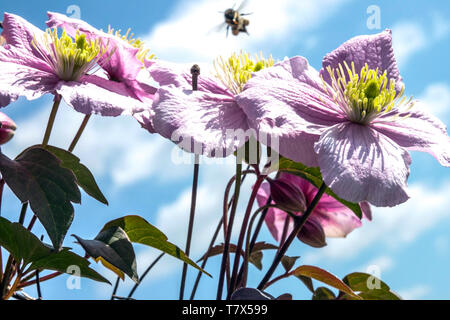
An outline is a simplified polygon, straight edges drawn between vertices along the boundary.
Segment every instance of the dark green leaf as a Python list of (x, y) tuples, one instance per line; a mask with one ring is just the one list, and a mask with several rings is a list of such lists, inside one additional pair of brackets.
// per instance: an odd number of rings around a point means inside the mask
[(254, 265), (257, 269), (262, 270), (262, 264), (263, 252), (261, 251), (254, 251), (256, 252), (251, 252), (253, 253), (249, 256), (249, 260), (248, 261)]
[(49, 255), (52, 250), (46, 246), (33, 234), (21, 225), (18, 223), (13, 223), (2, 217), (0, 217), (0, 246), (4, 248), (13, 255), (16, 260), (23, 260), (26, 265), (31, 262), (42, 258)]
[(305, 286), (306, 286), (313, 294), (315, 290), (314, 287), (312, 280), (310, 277), (308, 277), (300, 275), (298, 276), (296, 275), (297, 278), (302, 281)]
[[(289, 159), (281, 157), (278, 163), (278, 170), (286, 172), (292, 174), (296, 175), (308, 181), (318, 188), (322, 185), (322, 178), (319, 167), (308, 167), (300, 163), (295, 162)], [(325, 193), (331, 196), (354, 212), (361, 220), (362, 216), (362, 212), (359, 204), (350, 202), (343, 199), (339, 197), (328, 187), (325, 192)]]
[(108, 201), (107, 200), (99, 188), (96, 182), (94, 177), (87, 167), (80, 163), (80, 159), (71, 153), (63, 149), (58, 148), (53, 146), (46, 146), (46, 149), (55, 155), (61, 162), (61, 166), (65, 168), (69, 169), (75, 174), (78, 184), (85, 192), (98, 201), (108, 205)]
[(354, 291), (343, 282), (335, 276), (327, 271), (317, 267), (308, 265), (304, 265), (295, 269), (290, 273), (296, 276), (304, 276), (312, 278), (322, 282), (326, 284), (352, 296), (360, 300), (360, 298)]
[(18, 198), (23, 202), (29, 201), (31, 209), (36, 215), (46, 230), (55, 248), (60, 249), (62, 245), (64, 238), (72, 222), (74, 214), (74, 209), (71, 202), (80, 203), (81, 197), (74, 174), (69, 170), (60, 166), (60, 161), (53, 154), (48, 151), (38, 147), (32, 147), (24, 151), (14, 160), (9, 159), (4, 155), (0, 153), (0, 171), (6, 183)]
[(194, 262), (177, 246), (169, 242), (167, 236), (140, 216), (130, 215), (110, 221), (104, 226), (102, 230), (105, 230), (115, 226), (121, 227), (126, 233), (131, 241), (153, 247), (181, 260), (199, 270), (210, 276), (210, 274), (203, 270)]
[(281, 260), (282, 265), (286, 271), (287, 272), (289, 272), (291, 270), (298, 258), (301, 258), (298, 256), (291, 257), (284, 255)]
[(380, 289), (372, 289), (374, 290), (370, 290), (363, 292), (362, 292), (358, 295), (361, 297), (365, 300), (401, 300), (401, 298), (397, 295), (391, 291), (387, 291)]
[[(347, 284), (353, 291), (363, 291), (361, 292), (370, 291), (373, 289), (378, 289), (386, 291), (390, 291), (390, 287), (385, 283), (376, 277), (370, 274), (358, 272), (355, 272), (348, 275), (343, 278), (343, 282)], [(373, 287), (379, 285), (379, 288), (375, 288)]]
[(30, 270), (40, 269), (39, 270), (45, 269), (57, 271), (70, 274), (74, 271), (73, 267), (79, 268), (80, 273), (79, 275), (86, 278), (89, 278), (96, 281), (103, 282), (110, 284), (110, 282), (94, 270), (88, 267), (91, 263), (84, 258), (74, 253), (64, 249), (62, 251), (55, 253), (49, 255), (45, 257), (35, 261), (30, 265)]
[(334, 300), (336, 297), (333, 292), (329, 289), (325, 287), (318, 287), (314, 292), (312, 299), (313, 300)]
[[(74, 235), (74, 236), (89, 256), (93, 257), (97, 261), (106, 262), (105, 266), (117, 273), (117, 269), (126, 274), (134, 281), (138, 283), (138, 277), (136, 265), (136, 259), (133, 247), (125, 231), (120, 226), (112, 226), (101, 231), (94, 240), (86, 240)], [(119, 271), (118, 275), (121, 275)]]
[(0, 246), (4, 248), (13, 255), (17, 261), (23, 260), (25, 265), (32, 263), (29, 270), (40, 269), (45, 269), (58, 271), (63, 273), (67, 273), (67, 267), (77, 265), (80, 269), (80, 276), (89, 278), (98, 281), (110, 283), (94, 270), (88, 267), (89, 263), (87, 260), (65, 249), (56, 253), (50, 246), (44, 244), (32, 233), (18, 223), (13, 223), (4, 218), (0, 217)]

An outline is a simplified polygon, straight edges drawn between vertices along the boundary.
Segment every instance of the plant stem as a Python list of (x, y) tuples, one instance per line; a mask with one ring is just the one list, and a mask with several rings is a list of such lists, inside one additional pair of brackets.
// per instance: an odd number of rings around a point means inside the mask
[(22, 206), (19, 218), (19, 224), (23, 225), (24, 223), (26, 213), (28, 206), (28, 202), (24, 202), (23, 204), (22, 202)]
[(42, 145), (45, 148), (48, 144), (56, 115), (61, 101), (61, 95), (57, 94), (56, 94), (54, 98), (54, 102), (53, 105), (48, 121), (46, 129), (43, 140)]
[(140, 279), (138, 283), (136, 283), (130, 292), (127, 298), (130, 299), (136, 290), (148, 273), (157, 263), (164, 255), (165, 254), (164, 252), (160, 254), (145, 271)]
[[(40, 282), (42, 283), (43, 282), (54, 278), (62, 274), (61, 272), (55, 272), (40, 278)], [(32, 281), (23, 282), (18, 285), (18, 289), (19, 289), (32, 285), (36, 283), (36, 280), (32, 280)]]
[(276, 255), (274, 260), (271, 266), (259, 284), (257, 289), (262, 290), (273, 274), (275, 270), (278, 266), (282, 258), (290, 245), (296, 237), (313, 211), (326, 189), (326, 185), (322, 181), (322, 184), (319, 189), (310, 205), (308, 207), (304, 214), (294, 219), (294, 229), (284, 243), (281, 248)]
[(242, 224), (240, 233), (236, 249), (234, 263), (232, 271), (231, 279), (227, 295), (227, 299), (230, 299), (232, 293), (233, 293), (236, 286), (240, 257), (249, 219), (251, 214), (252, 208), (258, 191), (260, 187), (266, 176), (262, 175), (257, 178), (257, 180), (253, 188), (252, 193), (249, 200)]
[(77, 132), (70, 145), (68, 149), (69, 153), (73, 151), (81, 136), (91, 116), (91, 114), (86, 114)]
[[(198, 184), (199, 166), (199, 157), (196, 153), (195, 157), (194, 170), (192, 188), (191, 201), (191, 205), (187, 237), (185, 253), (189, 258), (193, 228), (195, 213), (197, 193)], [(179, 300), (183, 300), (187, 269), (188, 265), (185, 262), (183, 265), (182, 278), (181, 282)]]
[(281, 275), (276, 277), (265, 284), (264, 288), (261, 290), (265, 290), (270, 286), (276, 282), (283, 279), (288, 277), (292, 275), (290, 274), (292, 273), (286, 272), (282, 274)]
[(116, 295), (118, 288), (120, 280), (120, 277), (118, 276), (115, 283), (111, 296), (110, 300), (114, 300), (114, 298)]
[(235, 187), (232, 206), (230, 214), (228, 226), (225, 234), (224, 251), (222, 257), (221, 267), (219, 277), (219, 281), (216, 299), (221, 301), (222, 295), (224, 280), (224, 276), (227, 266), (229, 258), (229, 247), (231, 238), (231, 234), (239, 197), (240, 192), (241, 180), (242, 168), (242, 164), (238, 161), (237, 165), (236, 163)]

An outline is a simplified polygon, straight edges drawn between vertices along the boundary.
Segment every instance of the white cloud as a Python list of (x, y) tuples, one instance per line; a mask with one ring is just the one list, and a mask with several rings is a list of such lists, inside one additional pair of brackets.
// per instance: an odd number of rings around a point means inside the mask
[(358, 268), (356, 268), (356, 270), (360, 270), (362, 272), (371, 273), (376, 267), (377, 272), (383, 273), (388, 271), (392, 269), (395, 265), (395, 263), (391, 256), (383, 255), (373, 259), (368, 262), (363, 266)]
[(432, 290), (429, 286), (425, 285), (417, 285), (410, 288), (399, 290), (398, 293), (404, 300), (414, 300), (423, 299), (426, 295), (432, 291)]
[[(246, 17), (251, 21), (248, 30), (250, 35), (242, 34), (236, 37), (229, 33), (228, 38), (225, 37), (225, 28), (219, 32), (210, 31), (223, 21), (223, 13), (218, 13), (230, 7), (230, 2), (225, 0), (211, 1), (205, 0), (193, 2), (184, 0), (180, 2), (170, 17), (166, 20), (156, 25), (144, 39), (148, 46), (152, 48), (158, 57), (175, 62), (210, 62), (219, 55), (227, 55), (234, 51), (245, 50), (254, 53), (261, 51), (271, 51), (286, 44), (287, 38), (292, 42), (293, 35), (301, 41), (304, 31), (309, 31), (316, 27), (334, 13), (341, 5), (350, 0), (325, 0), (307, 1), (285, 0), (274, 2), (270, 0), (250, 0), (241, 12), (253, 13)], [(306, 47), (314, 46), (314, 38), (310, 36)]]
[(445, 83), (434, 83), (427, 86), (422, 94), (418, 98), (420, 104), (423, 109), (438, 117), (446, 116), (449, 115), (450, 107), (450, 86)]
[(434, 13), (429, 20), (433, 22), (429, 25), (425, 26), (417, 22), (405, 21), (399, 22), (392, 27), (393, 37), (393, 45), (396, 59), (400, 67), (406, 65), (409, 59), (417, 53), (443, 39), (450, 34), (450, 24), (447, 19), (438, 13)]
[(411, 242), (438, 223), (443, 220), (450, 217), (450, 199), (448, 196), (448, 191), (450, 187), (450, 182), (447, 182), (438, 187), (431, 188), (421, 184), (416, 184), (410, 187), (410, 191), (411, 199), (405, 203), (393, 208), (373, 208), (373, 221), (369, 222), (365, 220), (362, 227), (354, 231), (344, 239), (329, 239), (327, 247), (317, 251), (310, 252), (304, 256), (304, 260), (308, 263), (316, 263), (323, 260), (338, 261), (342, 261), (354, 258), (364, 249), (376, 244), (379, 247), (383, 247), (385, 250), (397, 248)]

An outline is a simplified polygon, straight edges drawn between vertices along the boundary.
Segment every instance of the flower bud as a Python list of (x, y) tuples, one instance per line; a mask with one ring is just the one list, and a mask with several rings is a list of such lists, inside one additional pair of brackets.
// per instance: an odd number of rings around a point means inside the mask
[(0, 131), (0, 145), (4, 144), (10, 140), (11, 140), (14, 135), (16, 129), (16, 125), (13, 120), (9, 118), (5, 113), (0, 112), (0, 126), (1, 124)]
[(310, 246), (317, 248), (323, 247), (327, 245), (326, 240), (326, 236), (323, 228), (321, 224), (312, 219), (308, 219), (297, 236), (299, 240)]
[(279, 179), (275, 180), (271, 179), (268, 179), (270, 186), (272, 200), (274, 201), (277, 206), (283, 210), (291, 212), (305, 212), (306, 208), (306, 200), (304, 195), (302, 191), (296, 186), (289, 182), (285, 180)]

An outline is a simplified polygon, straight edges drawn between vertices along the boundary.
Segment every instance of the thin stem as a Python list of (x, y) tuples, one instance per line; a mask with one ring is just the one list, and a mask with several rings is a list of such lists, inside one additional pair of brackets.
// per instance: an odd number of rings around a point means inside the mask
[(42, 300), (42, 295), (40, 283), (39, 272), (37, 269), (36, 274), (36, 286), (38, 298), (40, 300)]
[(288, 277), (292, 275), (290, 274), (292, 273), (286, 272), (278, 276), (266, 283), (263, 289), (264, 290), (265, 290), (270, 286), (276, 282), (283, 279)]
[(57, 94), (56, 94), (54, 98), (54, 102), (53, 105), (48, 121), (47, 125), (42, 144), (43, 148), (47, 146), (50, 138), (50, 136), (56, 116), (61, 100), (61, 95)]
[(34, 214), (31, 219), (29, 224), (27, 228), (28, 230), (28, 232), (29, 230), (30, 232), (33, 227), (37, 219), (37, 216)]
[(1, 211), (2, 201), (3, 193), (5, 182), (5, 181), (2, 177), (0, 180), (0, 217), (1, 215)]
[(149, 272), (157, 263), (164, 255), (165, 254), (164, 252), (160, 254), (145, 271), (141, 277), (138, 283), (136, 283), (130, 292), (127, 298), (130, 299), (138, 287)]
[(240, 192), (241, 180), (242, 168), (242, 164), (238, 162), (236, 165), (235, 186), (233, 201), (231, 210), (227, 229), (225, 235), (224, 249), (219, 277), (219, 281), (216, 299), (221, 301), (224, 281), (225, 268), (226, 270), (229, 258), (228, 252), (229, 254), (229, 247), (231, 238), (232, 228), (237, 208), (238, 201)]
[(258, 191), (261, 185), (265, 178), (265, 176), (259, 176), (253, 188), (252, 193), (249, 200), (242, 224), (240, 233), (236, 249), (234, 262), (231, 279), (229, 287), (227, 296), (227, 300), (230, 299), (231, 295), (234, 291), (237, 281), (238, 272), (240, 257), (249, 219), (251, 214), (252, 208)]
[[(61, 272), (55, 272), (40, 278), (40, 282), (42, 283), (43, 282), (54, 278), (62, 274)], [(23, 288), (28, 286), (33, 285), (36, 283), (36, 280), (32, 280), (32, 281), (23, 282), (18, 285), (18, 289)]]
[(22, 206), (19, 218), (19, 224), (23, 225), (24, 223), (26, 213), (28, 206), (28, 202), (24, 202), (23, 204), (22, 202)]
[(307, 220), (313, 211), (326, 189), (326, 185), (322, 181), (322, 184), (311, 203), (308, 207), (304, 214), (294, 219), (294, 229), (286, 240), (277, 254), (271, 266), (258, 286), (257, 289), (262, 290), (273, 274), (275, 270), (278, 266), (282, 258), (286, 252), (288, 248), (301, 230)]
[[(195, 213), (197, 193), (198, 184), (199, 166), (199, 157), (196, 153), (195, 157), (194, 170), (192, 187), (191, 202), (191, 206), (189, 220), (188, 231), (186, 245), (185, 254), (189, 257), (192, 236)], [(187, 269), (188, 265), (185, 262), (183, 265), (182, 278), (181, 282), (179, 300), (183, 300)]]
[(114, 300), (114, 298), (116, 295), (118, 288), (120, 280), (120, 279), (119, 275), (116, 280), (110, 300)]
[(91, 116), (91, 114), (86, 114), (77, 132), (70, 145), (68, 149), (69, 153), (73, 151), (81, 136)]
[(291, 217), (288, 215), (286, 215), (286, 219), (284, 225), (282, 233), (280, 240), (279, 248), (278, 248), (277, 252), (279, 252), (279, 251), (286, 240), (287, 235), (289, 228), (290, 221)]

